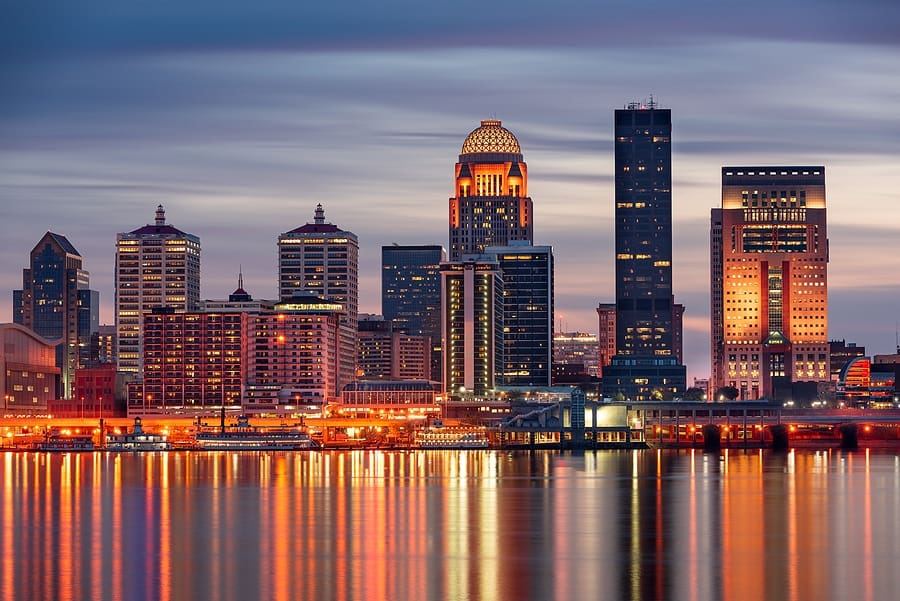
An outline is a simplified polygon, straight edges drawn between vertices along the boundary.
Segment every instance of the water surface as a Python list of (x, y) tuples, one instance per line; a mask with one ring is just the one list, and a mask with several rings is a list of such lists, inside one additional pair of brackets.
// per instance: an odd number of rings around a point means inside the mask
[(91, 453), (56, 454), (9, 452), (0, 454), (0, 599), (164, 599), (467, 600), (630, 599), (877, 600), (894, 598), (900, 587), (900, 454), (864, 451), (726, 452), (719, 455), (690, 451), (505, 452), (500, 451), (161, 453), (137, 454)]

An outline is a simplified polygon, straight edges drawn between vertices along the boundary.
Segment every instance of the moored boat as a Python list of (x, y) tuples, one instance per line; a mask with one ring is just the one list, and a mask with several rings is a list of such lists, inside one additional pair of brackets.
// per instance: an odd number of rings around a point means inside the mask
[(487, 449), (489, 445), (489, 439), (484, 428), (453, 427), (435, 426), (417, 431), (415, 437), (415, 446), (424, 449)]
[(67, 431), (61, 431), (57, 429), (53, 429), (47, 435), (44, 440), (39, 442), (34, 445), (34, 450), (49, 452), (71, 452), (92, 451), (96, 448), (91, 434), (83, 434), (77, 433), (73, 434)]
[(317, 445), (306, 431), (300, 427), (281, 426), (273, 428), (259, 427), (250, 425), (248, 416), (238, 416), (237, 423), (227, 426), (223, 425), (217, 428), (202, 427), (196, 434), (196, 448), (203, 450), (304, 450), (312, 448)]
[(167, 435), (148, 433), (143, 430), (141, 418), (135, 416), (134, 425), (132, 431), (122, 434), (110, 434), (106, 436), (106, 450), (113, 451), (161, 451), (170, 450), (173, 446), (167, 441)]

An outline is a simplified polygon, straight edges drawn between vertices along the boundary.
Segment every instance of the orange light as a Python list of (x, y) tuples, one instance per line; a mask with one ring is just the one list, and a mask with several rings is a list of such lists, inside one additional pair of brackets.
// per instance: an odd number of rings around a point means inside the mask
[(797, 428), (793, 425), (792, 424), (789, 428), (789, 429), (791, 432), (795, 432)]
[(867, 425), (864, 427), (864, 431), (867, 432), (871, 432), (871, 426)]

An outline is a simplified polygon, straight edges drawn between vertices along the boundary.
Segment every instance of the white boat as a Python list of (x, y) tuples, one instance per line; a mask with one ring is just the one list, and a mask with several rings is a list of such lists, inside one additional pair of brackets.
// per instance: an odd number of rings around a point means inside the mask
[(47, 436), (43, 441), (35, 444), (34, 450), (49, 452), (70, 452), (93, 451), (95, 448), (92, 435), (88, 434), (72, 434), (54, 429)]
[(202, 428), (196, 435), (197, 448), (204, 450), (304, 450), (313, 448), (317, 445), (304, 429), (286, 426), (270, 428), (250, 426), (248, 416), (239, 416), (236, 424), (227, 426), (223, 425), (218, 428)]
[(131, 432), (118, 435), (114, 434), (110, 434), (106, 436), (106, 450), (113, 451), (164, 451), (172, 448), (165, 435), (148, 433), (143, 431), (141, 417), (135, 417), (133, 428)]
[(422, 429), (416, 432), (415, 441), (416, 446), (423, 449), (488, 449), (489, 441), (485, 428), (461, 428), (439, 426)]

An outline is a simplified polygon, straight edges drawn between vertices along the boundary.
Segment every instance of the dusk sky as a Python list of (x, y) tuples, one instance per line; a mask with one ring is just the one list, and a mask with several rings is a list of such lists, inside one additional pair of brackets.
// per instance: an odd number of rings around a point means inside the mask
[(536, 244), (553, 244), (556, 261), (556, 323), (566, 330), (597, 331), (596, 304), (613, 301), (613, 110), (651, 95), (673, 115), (674, 290), (684, 307), (687, 380), (709, 374), (709, 213), (720, 201), (721, 165), (825, 165), (829, 247), (829, 337), (865, 344), (869, 353), (894, 353), (900, 301), (900, 5), (892, 0), (700, 1), (504, 1), (318, 3), (259, 0), (241, 9), (219, 1), (169, 2), (11, 0), (0, 23), (0, 217), (1, 221), (0, 321), (12, 321), (12, 290), (20, 287), (29, 252), (47, 229), (65, 235), (82, 254), (93, 288), (101, 292), (101, 323), (112, 323), (115, 234), (149, 224), (161, 202), (172, 225), (202, 238), (202, 298), (223, 298), (235, 288), (240, 265), (246, 290), (259, 299), (276, 297), (276, 243), (278, 235), (311, 220), (316, 202), (325, 206), (326, 218), (360, 238), (360, 311), (380, 313), (380, 248), (383, 244), (447, 244), (447, 201), (453, 190), (453, 169), (464, 138), (483, 118), (497, 118), (519, 138), (528, 168)]

